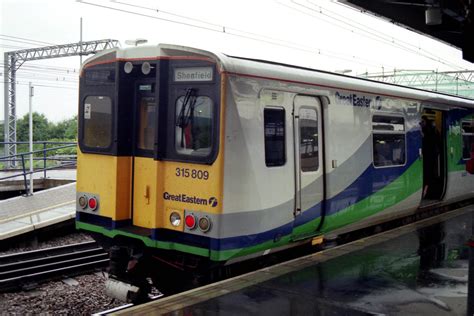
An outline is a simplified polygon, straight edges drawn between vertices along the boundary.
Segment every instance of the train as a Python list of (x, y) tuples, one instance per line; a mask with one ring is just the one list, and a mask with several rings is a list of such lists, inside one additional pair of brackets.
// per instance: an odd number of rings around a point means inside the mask
[(348, 232), (412, 214), (426, 207), (446, 205), (474, 197), (474, 100), (286, 64), (228, 55), (180, 45), (161, 44), (104, 50), (86, 60), (81, 67), (78, 112), (78, 147), (76, 213), (76, 228), (91, 234), (111, 252), (110, 274), (107, 286), (110, 295), (126, 300), (143, 296), (153, 284), (164, 281), (179, 282), (170, 275), (190, 275), (223, 269), (304, 245), (318, 243), (324, 236)]

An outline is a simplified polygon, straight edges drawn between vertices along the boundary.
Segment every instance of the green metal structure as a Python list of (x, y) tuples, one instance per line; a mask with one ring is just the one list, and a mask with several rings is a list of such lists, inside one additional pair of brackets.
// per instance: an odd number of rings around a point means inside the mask
[(424, 70), (396, 70), (378, 73), (367, 73), (359, 74), (358, 77), (384, 82), (389, 83), (444, 93), (474, 99), (474, 71), (449, 71), (443, 72)]

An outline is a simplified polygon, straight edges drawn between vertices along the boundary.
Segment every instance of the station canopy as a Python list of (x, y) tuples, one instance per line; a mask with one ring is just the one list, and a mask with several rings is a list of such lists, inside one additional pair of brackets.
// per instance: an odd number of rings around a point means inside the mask
[(474, 63), (474, 1), (470, 0), (442, 1), (444, 0), (376, 0), (337, 0), (340, 2), (356, 8), (379, 16), (399, 25), (439, 40), (463, 50), (463, 58), (468, 61)]

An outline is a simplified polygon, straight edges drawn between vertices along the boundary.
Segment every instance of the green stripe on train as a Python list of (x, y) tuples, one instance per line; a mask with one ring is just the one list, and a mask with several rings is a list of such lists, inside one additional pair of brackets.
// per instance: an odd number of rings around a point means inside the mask
[[(422, 185), (422, 160), (416, 160), (401, 176), (385, 187), (376, 193), (326, 218), (323, 232), (327, 232), (339, 228), (377, 213), (404, 200), (421, 189)], [(219, 251), (206, 249), (202, 248), (184, 245), (179, 243), (156, 241), (146, 237), (117, 230), (109, 230), (102, 227), (81, 222), (76, 222), (76, 228), (97, 232), (113, 239), (116, 235), (121, 235), (142, 240), (146, 246), (164, 249), (181, 251), (210, 258), (215, 261), (223, 261), (264, 251), (268, 249), (284, 246), (290, 243), (293, 235), (289, 235), (284, 236), (277, 242), (270, 240), (254, 246), (243, 248)], [(310, 233), (321, 219), (318, 218), (294, 229), (294, 235), (301, 235)]]
[[(364, 199), (332, 215), (327, 216), (323, 229), (323, 233), (339, 228), (377, 213), (397, 204), (411, 196), (413, 194), (421, 190), (422, 186), (422, 171), (423, 165), (421, 160), (416, 160), (401, 176), (379, 191)], [(223, 261), (243, 256), (273, 248), (283, 246), (290, 242), (292, 235), (287, 235), (282, 237), (280, 241), (276, 242), (270, 241), (250, 247), (245, 248), (220, 251), (211, 251), (211, 259), (218, 261)], [(298, 235), (309, 234), (320, 220), (320, 217), (294, 229), (293, 234)]]
[(401, 176), (379, 191), (356, 203), (334, 214), (327, 217), (323, 228), (323, 232), (327, 232), (344, 226), (373, 215), (397, 204), (401, 202), (422, 189), (423, 181), (423, 160), (417, 159)]
[(201, 248), (182, 244), (173, 242), (168, 242), (152, 240), (151, 238), (114, 229), (110, 230), (103, 227), (82, 222), (76, 220), (76, 229), (82, 229), (98, 233), (110, 238), (113, 238), (117, 236), (123, 236), (127, 237), (141, 240), (147, 247), (160, 248), (160, 249), (173, 250), (189, 253), (200, 256), (209, 257), (209, 249)]

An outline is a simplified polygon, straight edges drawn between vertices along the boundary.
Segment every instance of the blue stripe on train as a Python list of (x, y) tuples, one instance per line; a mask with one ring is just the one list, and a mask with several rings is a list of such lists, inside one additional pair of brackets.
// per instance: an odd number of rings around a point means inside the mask
[[(352, 183), (348, 187), (338, 194), (326, 201), (326, 215), (332, 215), (368, 197), (381, 190), (403, 174), (418, 158), (419, 148), (421, 148), (421, 138), (419, 130), (416, 129), (411, 131), (407, 132), (407, 161), (404, 166), (384, 168), (375, 168), (372, 164)], [(264, 232), (256, 234), (217, 239), (204, 236), (192, 235), (181, 232), (172, 231), (161, 229), (153, 229), (150, 238), (158, 241), (175, 242), (198, 247), (209, 248), (216, 251), (222, 250), (239, 249), (254, 246), (269, 241), (274, 240), (279, 237), (291, 234), (293, 228), (303, 225), (321, 216), (321, 203), (319, 203), (305, 211), (292, 222)], [(99, 223), (109, 229), (119, 228), (124, 223), (115, 223), (110, 220), (101, 219)], [(90, 222), (90, 216), (86, 216), (78, 219), (83, 221)]]
[[(421, 148), (421, 138), (419, 130), (417, 129), (407, 133), (407, 149), (410, 148), (407, 153), (407, 161), (405, 166), (384, 168), (375, 168), (372, 164), (352, 183), (343, 191), (326, 201), (327, 208), (326, 215), (332, 215), (368, 197), (381, 190), (403, 174), (419, 157), (419, 148)], [(218, 239), (210, 238), (210, 245), (212, 250), (226, 250), (244, 248), (254, 246), (269, 241), (273, 240), (279, 236), (290, 235), (294, 227), (303, 225), (321, 216), (321, 203), (318, 203), (298, 216), (294, 223), (289, 223), (268, 231), (257, 234), (240, 236)]]

